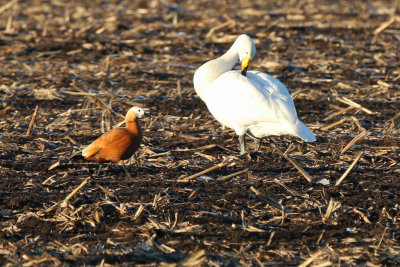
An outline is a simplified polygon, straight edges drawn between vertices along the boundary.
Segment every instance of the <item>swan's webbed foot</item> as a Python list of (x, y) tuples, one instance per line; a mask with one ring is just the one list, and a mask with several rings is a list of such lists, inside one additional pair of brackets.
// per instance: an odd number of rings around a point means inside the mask
[(241, 156), (247, 153), (247, 151), (245, 149), (245, 142), (244, 135), (239, 135), (240, 150), (240, 154)]

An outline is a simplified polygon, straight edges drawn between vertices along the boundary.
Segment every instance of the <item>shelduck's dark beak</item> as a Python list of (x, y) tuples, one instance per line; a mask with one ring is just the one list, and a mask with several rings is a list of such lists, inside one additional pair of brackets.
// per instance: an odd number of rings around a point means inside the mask
[(246, 72), (247, 72), (250, 61), (250, 59), (247, 55), (241, 62), (241, 74), (245, 76), (246, 76)]

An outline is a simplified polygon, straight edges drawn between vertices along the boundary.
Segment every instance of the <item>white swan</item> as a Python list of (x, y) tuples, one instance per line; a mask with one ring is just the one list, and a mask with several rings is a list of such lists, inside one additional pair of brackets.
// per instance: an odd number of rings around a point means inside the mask
[[(206, 104), (212, 115), (222, 124), (234, 130), (239, 137), (241, 155), (246, 154), (244, 136), (247, 133), (255, 139), (255, 149), (258, 150), (260, 145), (260, 138), (272, 135), (291, 135), (296, 136), (306, 141), (312, 142), (316, 140), (315, 135), (298, 119), (294, 103), (286, 87), (278, 80), (268, 74), (257, 71), (247, 71), (248, 66), (256, 51), (255, 44), (249, 36), (242, 34), (235, 41), (229, 50), (222, 56), (205, 63), (196, 70), (193, 80), (195, 91)], [(241, 63), (241, 71), (231, 69), (240, 61)]]

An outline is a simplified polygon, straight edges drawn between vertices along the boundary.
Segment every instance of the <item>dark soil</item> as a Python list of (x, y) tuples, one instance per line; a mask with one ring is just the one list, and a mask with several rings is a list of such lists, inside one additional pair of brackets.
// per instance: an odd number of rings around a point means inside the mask
[[(50, 265), (161, 264), (220, 266), (254, 265), (277, 266), (295, 266), (309, 260), (308, 264), (322, 266), (400, 266), (400, 125), (400, 1), (267, 1), (184, 1), (4, 1), (0, 2), (0, 153), (0, 265)], [(256, 41), (257, 53), (249, 68), (267, 72), (281, 80), (288, 88), (294, 99), (299, 117), (318, 137), (314, 144), (286, 136), (266, 138), (260, 150), (240, 157), (237, 137), (232, 130), (223, 128), (215, 121), (194, 91), (192, 81), (194, 70), (204, 62), (222, 54), (240, 33), (248, 33)], [(105, 163), (101, 165), (79, 159), (68, 160), (69, 156), (121, 121), (131, 105), (144, 107), (148, 116), (140, 121), (146, 134), (138, 154), (139, 164), (132, 158), (127, 164), (133, 178), (128, 179), (121, 165)], [(314, 179), (311, 184), (281, 153), (285, 150)], [(227, 164), (188, 182), (177, 181), (223, 162)], [(362, 156), (340, 185), (334, 185), (361, 152)], [(31, 136), (26, 135), (36, 106), (38, 111)], [(65, 203), (65, 198), (87, 178), (87, 183)], [(365, 130), (365, 135), (342, 153), (343, 148)], [(226, 181), (217, 179), (243, 170), (248, 170)], [(285, 212), (271, 205), (271, 198), (285, 207)], [(247, 149), (252, 151), (253, 145), (248, 136)], [(346, 98), (360, 105), (346, 104)]]

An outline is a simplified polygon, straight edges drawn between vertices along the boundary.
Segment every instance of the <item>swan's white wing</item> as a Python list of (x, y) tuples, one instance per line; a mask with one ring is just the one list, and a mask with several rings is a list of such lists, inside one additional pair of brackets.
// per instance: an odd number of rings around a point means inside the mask
[(298, 119), (294, 103), (286, 87), (277, 79), (265, 73), (256, 71), (249, 71), (248, 74), (250, 80), (255, 81), (259, 81), (257, 82), (263, 86), (256, 86), (260, 90), (268, 90), (271, 100), (274, 106), (274, 108), (278, 108), (287, 121), (292, 123), (296, 123)]
[[(271, 101), (274, 109), (279, 109), (281, 114), (285, 119), (281, 121), (281, 125), (262, 124), (251, 127), (251, 131), (257, 135), (283, 134), (290, 133), (301, 138), (306, 141), (315, 141), (316, 139), (315, 135), (298, 119), (294, 103), (287, 89), (280, 81), (265, 73), (259, 72), (250, 72), (250, 78), (252, 81), (257, 80), (263, 85), (262, 88), (270, 93)], [(257, 88), (261, 90), (261, 86)]]
[[(262, 74), (261, 79), (257, 73), (248, 72), (248, 77), (241, 75), (239, 71), (230, 71), (221, 75), (210, 85), (204, 91), (204, 100), (214, 117), (223, 124), (234, 129), (238, 132), (239, 128), (247, 129), (249, 126), (264, 122), (278, 123), (283, 120), (296, 121), (297, 117), (293, 102), (285, 87), (281, 83), (277, 84), (271, 76), (264, 77)], [(288, 114), (294, 111), (294, 114)]]

